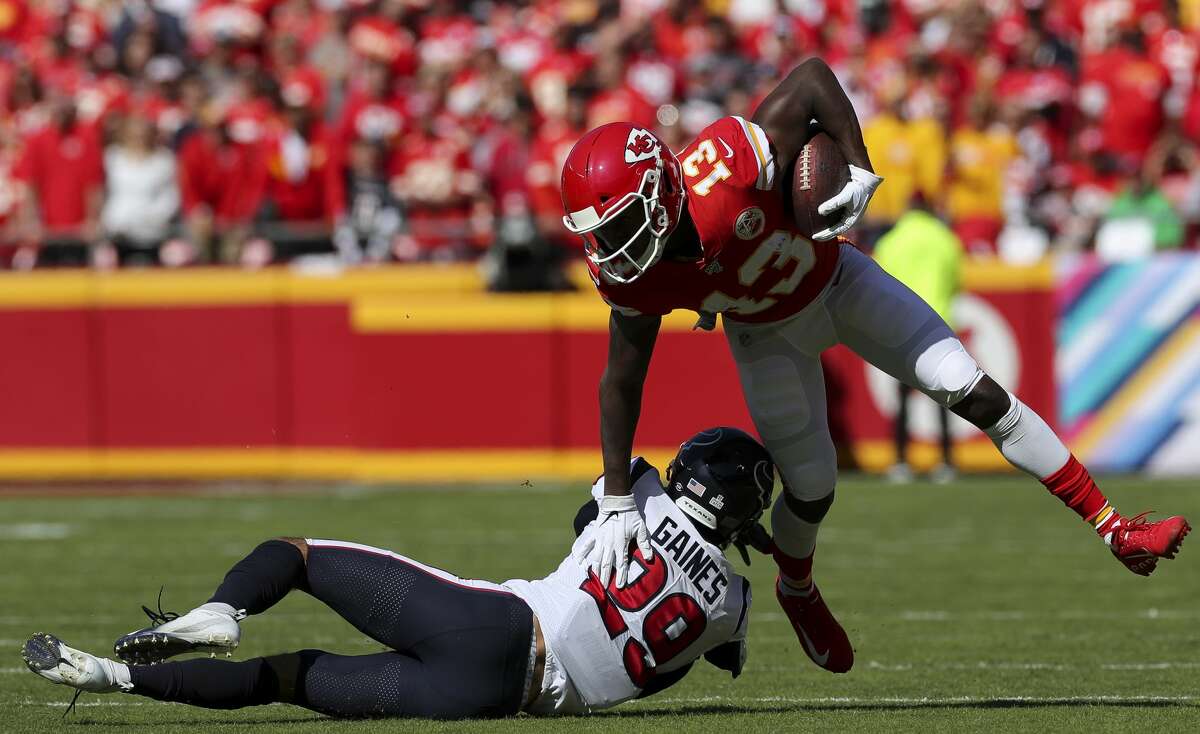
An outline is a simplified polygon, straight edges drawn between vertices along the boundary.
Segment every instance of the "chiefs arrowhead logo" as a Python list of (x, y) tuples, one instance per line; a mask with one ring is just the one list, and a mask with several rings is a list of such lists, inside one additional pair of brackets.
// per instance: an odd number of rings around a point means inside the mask
[(735, 234), (741, 240), (752, 240), (761, 234), (765, 226), (765, 215), (762, 209), (758, 207), (748, 207), (740, 212), (734, 223)]
[(625, 163), (632, 164), (644, 160), (660, 157), (660, 147), (657, 141), (649, 131), (639, 128), (635, 128), (630, 131), (625, 152)]

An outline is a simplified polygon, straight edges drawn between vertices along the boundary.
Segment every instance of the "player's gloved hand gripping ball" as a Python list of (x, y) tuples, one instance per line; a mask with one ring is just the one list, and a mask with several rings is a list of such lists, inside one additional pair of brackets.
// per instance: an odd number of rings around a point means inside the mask
[(844, 208), (845, 214), (839, 223), (814, 234), (812, 238), (819, 241), (829, 240), (851, 228), (863, 213), (875, 191), (884, 179), (871, 172), (850, 164), (850, 179), (838, 194), (818, 206), (818, 214), (825, 216)]
[(590, 568), (597, 574), (602, 585), (606, 587), (615, 567), (617, 587), (623, 587), (627, 583), (629, 564), (629, 544), (635, 539), (643, 557), (649, 561), (654, 555), (645, 523), (634, 498), (631, 494), (622, 496), (604, 495), (598, 502), (598, 516), (596, 522), (596, 530), (589, 541), (581, 550), (582, 557), (588, 559)]

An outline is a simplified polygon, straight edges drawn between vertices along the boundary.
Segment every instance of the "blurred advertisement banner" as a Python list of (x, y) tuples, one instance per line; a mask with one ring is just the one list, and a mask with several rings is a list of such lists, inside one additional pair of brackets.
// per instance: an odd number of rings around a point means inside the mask
[(1057, 263), (1058, 292), (1057, 371), (1060, 399), (1060, 424), (1079, 459), (1097, 471), (1120, 472), (1146, 471), (1153, 474), (1200, 474), (1200, 331), (1200, 254), (1165, 254), (1131, 263), (1107, 264), (1090, 257), (1061, 257)]

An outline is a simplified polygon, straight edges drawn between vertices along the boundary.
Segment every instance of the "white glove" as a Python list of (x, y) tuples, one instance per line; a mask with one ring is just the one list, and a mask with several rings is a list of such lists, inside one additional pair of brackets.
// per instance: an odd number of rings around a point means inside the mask
[(841, 222), (813, 235), (812, 240), (822, 241), (831, 239), (851, 228), (863, 213), (875, 191), (884, 179), (864, 169), (850, 165), (850, 180), (837, 195), (819, 205), (818, 213), (824, 217), (839, 209), (846, 208), (846, 213)]
[(607, 586), (615, 565), (617, 587), (623, 587), (627, 583), (629, 563), (629, 545), (632, 539), (636, 541), (644, 559), (649, 560), (655, 555), (649, 540), (648, 530), (632, 495), (615, 496), (605, 495), (598, 500), (599, 511), (595, 529), (590, 540), (581, 550), (581, 556), (587, 559), (589, 567), (598, 575), (602, 585)]

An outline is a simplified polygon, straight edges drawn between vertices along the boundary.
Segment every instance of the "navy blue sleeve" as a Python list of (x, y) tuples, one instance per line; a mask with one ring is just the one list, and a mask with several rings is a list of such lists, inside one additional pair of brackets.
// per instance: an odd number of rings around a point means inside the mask
[(575, 516), (573, 524), (575, 535), (578, 539), (585, 527), (598, 517), (598, 504), (593, 500), (590, 499), (583, 504)]

